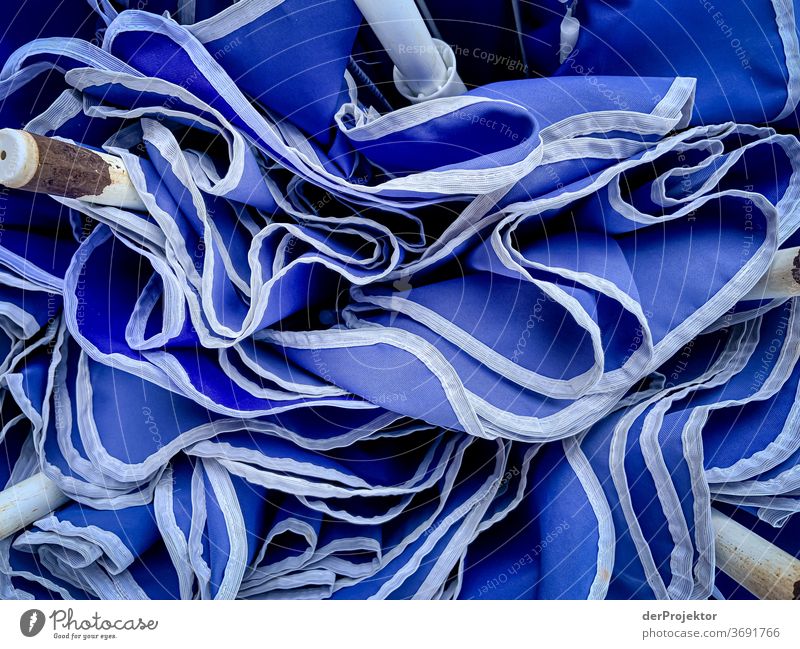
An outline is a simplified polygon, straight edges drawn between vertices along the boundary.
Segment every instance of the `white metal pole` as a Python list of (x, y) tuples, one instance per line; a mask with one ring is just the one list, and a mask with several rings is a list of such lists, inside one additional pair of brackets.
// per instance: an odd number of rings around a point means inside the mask
[(48, 479), (43, 473), (39, 473), (0, 492), (0, 540), (8, 537), (23, 529), (69, 501), (68, 497), (64, 495), (54, 482)]
[(791, 249), (780, 250), (776, 253), (769, 271), (764, 276), (743, 299), (748, 300), (761, 300), (790, 297), (800, 295), (800, 248), (789, 248)]
[(715, 531), (715, 546), (717, 565), (720, 569), (760, 599), (800, 599), (800, 560), (799, 560), (720, 512), (712, 508), (712, 520)]
[(365, 18), (396, 66), (395, 80), (399, 91), (412, 101), (423, 101), (438, 97), (463, 94), (467, 90), (455, 71), (455, 58), (451, 48), (446, 44), (432, 38), (414, 0), (354, 0)]

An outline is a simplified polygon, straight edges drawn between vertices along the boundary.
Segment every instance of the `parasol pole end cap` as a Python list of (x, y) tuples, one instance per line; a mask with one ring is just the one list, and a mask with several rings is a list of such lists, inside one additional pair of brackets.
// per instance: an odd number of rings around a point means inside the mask
[(25, 131), (14, 129), (0, 129), (0, 184), (12, 188), (19, 188), (25, 186), (34, 178), (38, 165), (38, 148), (34, 139)]

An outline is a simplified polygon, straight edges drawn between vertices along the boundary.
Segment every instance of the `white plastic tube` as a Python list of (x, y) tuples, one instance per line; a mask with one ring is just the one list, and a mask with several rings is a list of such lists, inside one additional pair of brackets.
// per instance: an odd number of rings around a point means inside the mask
[(738, 523), (712, 508), (712, 520), (715, 531), (715, 547), (717, 567), (760, 599), (780, 599), (785, 600), (800, 599), (800, 561), (794, 557)]
[(415, 103), (435, 98), (463, 94), (467, 90), (456, 71), (455, 56), (448, 44), (432, 38), (414, 0), (354, 0), (379, 40), (395, 64), (395, 81), (399, 92)]
[(769, 271), (764, 276), (743, 299), (748, 300), (760, 300), (790, 297), (800, 295), (800, 248), (789, 248), (791, 249), (780, 250), (776, 253)]
[(56, 139), (46, 137), (15, 129), (1, 129), (0, 134), (0, 184), (11, 188), (77, 199), (96, 204), (142, 211), (146, 209), (133, 185), (121, 160), (117, 157)]
[(0, 492), (0, 540), (10, 536), (50, 513), (70, 500), (51, 480), (49, 480), (43, 473), (39, 473)]

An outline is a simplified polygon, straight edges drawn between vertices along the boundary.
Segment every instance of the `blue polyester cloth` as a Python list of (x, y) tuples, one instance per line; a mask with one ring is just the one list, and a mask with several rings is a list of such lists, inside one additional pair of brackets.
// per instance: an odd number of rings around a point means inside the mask
[(800, 48), (795, 4), (781, 0), (732, 0), (719, 9), (690, 0), (497, 2), (426, 0), (418, 2), (431, 33), (451, 47), (466, 93), (412, 104), (394, 89), (392, 62), (351, 0), (64, 0), (0, 16), (0, 126), (62, 139), (120, 158), (145, 209), (130, 209), (0, 187), (0, 490), (43, 472), (69, 501), (0, 542), (0, 599), (699, 599), (755, 596), (718, 569), (711, 512), (718, 509), (797, 558), (800, 502), (800, 303), (796, 297), (751, 294), (781, 252), (800, 246)]

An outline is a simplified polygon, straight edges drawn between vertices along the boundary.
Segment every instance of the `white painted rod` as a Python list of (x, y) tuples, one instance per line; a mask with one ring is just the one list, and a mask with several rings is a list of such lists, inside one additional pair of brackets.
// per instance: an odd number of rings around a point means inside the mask
[(742, 300), (761, 300), (790, 297), (800, 295), (800, 248), (791, 248), (777, 251), (770, 268), (766, 275), (759, 281)]
[(56, 139), (46, 137), (15, 129), (1, 129), (0, 134), (0, 184), (11, 188), (81, 200), (95, 204), (142, 211), (146, 209), (134, 187), (120, 158)]
[(10, 536), (50, 513), (70, 500), (58, 487), (42, 473), (39, 473), (5, 490), (0, 492), (0, 540)]
[(712, 520), (715, 531), (715, 546), (717, 566), (730, 577), (760, 599), (787, 600), (800, 599), (800, 560), (794, 557), (718, 511), (712, 508)]
[(433, 39), (414, 0), (355, 0), (356, 4), (396, 66), (395, 79), (399, 91), (413, 101), (422, 101), (437, 97), (463, 94), (467, 90), (455, 71), (455, 59), (450, 46)]

